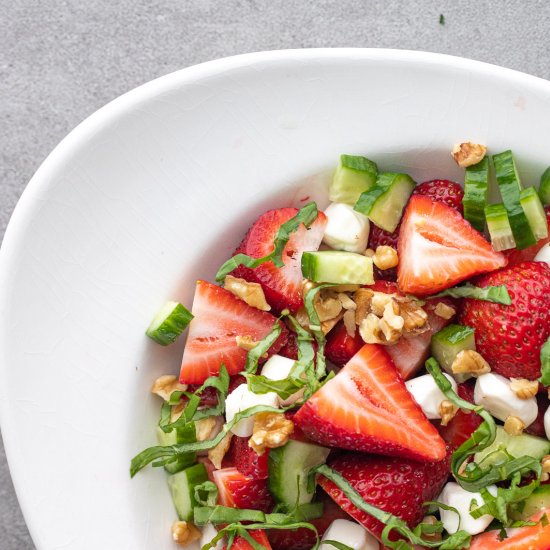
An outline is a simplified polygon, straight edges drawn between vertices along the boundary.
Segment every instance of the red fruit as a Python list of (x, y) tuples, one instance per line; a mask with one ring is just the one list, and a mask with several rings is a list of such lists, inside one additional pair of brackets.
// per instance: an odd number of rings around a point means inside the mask
[[(438, 462), (430, 462), (422, 463), (397, 457), (385, 458), (356, 453), (345, 453), (328, 462), (330, 466), (345, 478), (367, 503), (401, 518), (413, 529), (427, 513), (423, 503), (435, 499), (439, 494), (449, 475), (449, 461), (448, 457)], [(375, 536), (380, 538), (384, 525), (368, 514), (354, 506), (351, 502), (335, 484), (324, 477), (319, 477), (319, 484), (343, 510), (359, 522)]]
[(507, 377), (525, 378), (535, 381), (540, 375), (540, 349), (550, 335), (550, 268), (545, 262), (526, 262), (507, 268), (477, 279), (476, 284), (481, 287), (492, 285), (506, 285), (513, 304), (509, 306), (465, 298), (460, 318), (460, 323), (474, 328), (477, 351), (487, 360), (493, 371)]
[[(267, 537), (266, 533), (262, 530), (247, 531), (254, 540), (260, 544), (265, 548), (271, 550), (272, 548)], [(237, 536), (234, 540), (230, 550), (253, 550), (253, 548), (244, 538)], [(228, 546), (224, 546), (224, 550), (226, 550)]]
[(538, 415), (534, 422), (528, 426), (525, 431), (530, 434), (547, 439), (544, 423), (544, 415), (550, 405), (550, 401), (546, 392), (537, 394)]
[[(251, 307), (228, 291), (214, 284), (198, 280), (192, 310), (194, 317), (190, 324), (180, 372), (180, 383), (201, 384), (210, 376), (218, 374), (222, 363), (231, 375), (242, 371), (246, 360), (247, 352), (237, 346), (236, 335), (248, 336), (257, 341), (263, 339), (271, 330), (276, 320), (272, 314)], [(287, 328), (281, 323), (283, 333), (270, 349), (270, 353), (276, 353), (286, 341)]]
[(268, 448), (262, 455), (258, 455), (248, 444), (249, 438), (243, 437), (233, 436), (231, 442), (231, 448), (229, 454), (234, 466), (244, 475), (256, 479), (267, 479), (268, 475)]
[[(212, 387), (207, 387), (200, 393), (200, 406), (208, 408), (216, 406), (218, 402), (218, 393), (216, 389)], [(246, 378), (241, 375), (235, 375), (230, 377), (229, 388), (229, 394), (238, 386), (246, 382)], [(203, 384), (189, 384), (187, 390), (190, 392), (194, 392)]]
[(429, 197), (434, 201), (441, 202), (451, 207), (461, 214), (463, 211), (462, 201), (464, 194), (462, 187), (457, 183), (448, 180), (436, 179), (417, 185), (413, 192), (413, 195), (421, 195)]
[(413, 195), (410, 200), (403, 218), (398, 245), (399, 260), (398, 271), (398, 285), (402, 292), (417, 295), (427, 295), (439, 292), (475, 275), (500, 268), (507, 264), (504, 255), (494, 251), (490, 243), (466, 221), (462, 217), (457, 211), (443, 203), (433, 201), (428, 197)]
[(326, 336), (325, 355), (328, 360), (338, 367), (343, 367), (362, 347), (364, 343), (356, 328), (354, 336), (349, 336), (344, 324), (341, 320)]
[(273, 507), (274, 503), (267, 487), (267, 481), (264, 479), (253, 479), (244, 475), (235, 468), (225, 468), (217, 470), (212, 474), (219, 492), (218, 500), (220, 505), (243, 509), (254, 509), (269, 512)]
[(299, 410), (294, 418), (296, 424), (308, 438), (323, 445), (387, 455), (415, 458), (419, 460), (442, 460), (446, 455), (445, 445), (434, 427), (426, 418), (410, 394), (387, 354), (381, 346), (366, 344), (338, 374), (313, 395)]
[[(320, 212), (316, 220), (307, 230), (303, 225), (291, 235), (289, 240), (285, 247), (282, 258), (284, 263), (283, 268), (276, 268), (272, 262), (267, 262), (254, 269), (245, 268), (241, 266), (232, 272), (234, 276), (243, 278), (249, 281), (261, 284), (267, 301), (278, 314), (287, 307), (294, 314), (303, 304), (301, 292), (302, 277), (301, 266), (301, 256), (304, 251), (316, 251), (321, 243), (327, 221), (324, 213)], [(281, 225), (296, 215), (298, 210), (294, 208), (284, 208), (276, 210), (271, 210), (265, 213), (254, 223), (234, 254), (243, 253), (255, 258), (261, 258), (272, 252), (275, 236)]]
[(549, 228), (549, 235), (547, 238), (539, 240), (537, 243), (523, 250), (512, 249), (504, 252), (508, 258), (508, 267), (527, 261), (532, 261), (541, 248), (550, 241), (550, 205), (545, 207), (547, 223)]
[(284, 346), (278, 351), (278, 355), (291, 359), (296, 360), (298, 359), (298, 348), (296, 334), (293, 332), (289, 332), (288, 335), (287, 340)]

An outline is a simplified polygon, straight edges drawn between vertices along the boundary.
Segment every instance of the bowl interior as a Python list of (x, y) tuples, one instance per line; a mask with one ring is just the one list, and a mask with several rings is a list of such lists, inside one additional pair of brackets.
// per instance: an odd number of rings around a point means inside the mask
[(513, 148), (525, 185), (535, 185), (548, 159), (547, 122), (550, 118), (550, 83), (487, 65), (431, 54), (374, 50), (315, 50), (248, 55), (210, 63), (169, 75), (123, 96), (88, 119), (59, 146), (39, 170), (24, 195), (8, 228), (0, 257), (0, 403), (3, 435), (16, 488), (34, 540), (39, 550), (58, 548), (85, 550), (98, 548), (173, 549), (168, 529), (175, 516), (162, 471), (149, 469), (129, 480), (129, 458), (154, 442), (159, 403), (147, 391), (157, 375), (178, 371), (183, 341), (165, 350), (147, 340), (143, 332), (160, 305), (169, 298), (191, 305), (195, 279), (212, 279), (217, 267), (228, 257), (254, 218), (265, 209), (302, 203), (308, 197), (326, 205), (326, 188), (339, 153), (366, 154), (384, 170), (406, 170), (418, 181), (440, 177), (461, 181), (462, 175), (448, 154), (455, 141), (470, 140), (488, 144), (491, 152)]

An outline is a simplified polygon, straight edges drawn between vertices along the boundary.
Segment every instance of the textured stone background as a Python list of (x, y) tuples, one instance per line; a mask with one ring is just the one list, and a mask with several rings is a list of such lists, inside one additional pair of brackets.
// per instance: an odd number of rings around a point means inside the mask
[[(46, 155), (81, 120), (118, 95), (150, 79), (193, 64), (229, 55), (269, 49), (317, 47), (384, 47), (442, 52), (498, 64), (550, 79), (550, 42), (548, 35), (550, 4), (547, 0), (496, 0), (481, 2), (461, 0), (407, 0), (180, 0), (0, 0), (0, 236), (3, 233), (15, 204), (25, 185)], [(18, 506), (0, 441), (0, 550), (29, 550), (34, 548)], [(445, 25), (439, 23), (440, 13), (445, 15)]]

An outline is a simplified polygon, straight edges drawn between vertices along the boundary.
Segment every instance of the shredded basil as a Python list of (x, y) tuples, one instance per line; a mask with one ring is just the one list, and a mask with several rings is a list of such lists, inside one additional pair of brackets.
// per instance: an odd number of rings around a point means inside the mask
[(245, 254), (238, 254), (229, 259), (221, 266), (216, 275), (216, 281), (222, 282), (228, 274), (241, 265), (253, 269), (271, 260), (276, 267), (283, 267), (284, 263), (282, 259), (282, 255), (285, 247), (289, 240), (291, 234), (297, 231), (302, 223), (307, 229), (318, 218), (318, 210), (314, 201), (301, 208), (295, 216), (281, 225), (274, 239), (274, 248), (271, 253), (261, 258), (253, 258)]
[(218, 489), (215, 483), (210, 481), (206, 481), (194, 487), (194, 497), (197, 504), (204, 506), (215, 506), (218, 498)]
[(483, 287), (477, 287), (469, 283), (468, 283), (461, 286), (450, 288), (432, 296), (432, 298), (443, 297), (447, 296), (455, 298), (471, 298), (495, 303), (505, 305), (511, 305), (512, 301), (505, 285)]
[(278, 318), (267, 336), (255, 345), (252, 349), (248, 351), (244, 368), (245, 372), (254, 374), (256, 372), (260, 358), (265, 355), (281, 334), (282, 330), (281, 322)]
[(550, 336), (542, 347), (540, 352), (541, 372), (541, 376), (539, 380), (544, 386), (550, 386)]

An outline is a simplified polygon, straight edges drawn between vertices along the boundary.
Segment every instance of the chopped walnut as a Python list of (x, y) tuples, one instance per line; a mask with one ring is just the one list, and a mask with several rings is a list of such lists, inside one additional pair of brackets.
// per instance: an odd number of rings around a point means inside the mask
[(309, 291), (317, 286), (317, 284), (308, 279), (304, 279), (302, 280), (301, 289), (302, 296), (304, 299), (306, 295)]
[(173, 523), (171, 530), (174, 542), (182, 546), (187, 546), (197, 540), (201, 539), (201, 532), (197, 529), (193, 523), (184, 521), (177, 521)]
[(339, 292), (337, 296), (341, 304), (343, 309), (348, 310), (353, 310), (355, 311), (357, 307), (356, 303), (352, 300), (348, 294), (341, 292)]
[(443, 302), (438, 302), (434, 310), (435, 314), (440, 317), (447, 320), (451, 319), (456, 313), (456, 310), (452, 307), (448, 305)]
[(295, 315), (295, 318), (298, 323), (305, 329), (309, 331), (309, 317), (306, 310), (304, 306), (303, 306), (298, 309), (298, 310)]
[[(382, 317), (386, 306), (391, 303), (395, 303), (395, 295), (382, 292), (374, 292), (370, 304), (371, 312), (380, 317)], [(398, 309), (395, 313), (399, 313)]]
[(344, 312), (342, 310), (338, 315), (332, 319), (331, 319), (321, 322), (321, 331), (322, 331), (324, 335), (328, 334), (344, 316)]
[(344, 326), (345, 326), (347, 334), (351, 337), (354, 337), (356, 329), (355, 316), (355, 312), (352, 310), (346, 310), (343, 317)]
[(166, 401), (169, 401), (171, 394), (175, 391), (184, 391), (187, 389), (187, 385), (180, 384), (178, 378), (173, 375), (165, 375), (156, 379), (151, 389), (152, 393), (160, 397)]
[(357, 306), (355, 311), (356, 319), (356, 324), (360, 325), (363, 320), (367, 317), (371, 310), (371, 303), (374, 293), (372, 290), (365, 288), (361, 288), (354, 292), (354, 300)]
[(381, 270), (385, 270), (390, 269), (398, 265), (398, 255), (397, 251), (393, 248), (389, 246), (378, 246), (374, 255), (372, 256), (373, 262), (377, 268)]
[(318, 293), (319, 300), (315, 300), (315, 309), (319, 317), (320, 322), (327, 321), (333, 319), (339, 315), (342, 309), (342, 305), (340, 301), (336, 298), (330, 297), (325, 298)]
[(176, 420), (180, 418), (187, 404), (187, 401), (181, 401), (180, 399), (180, 402), (174, 406), (172, 406), (170, 414), (172, 423), (176, 421)]
[(384, 313), (379, 325), (386, 339), (386, 343), (395, 343), (401, 336), (404, 326), (404, 319), (398, 314), (399, 308), (395, 302), (389, 302), (384, 309)]
[(487, 149), (485, 145), (468, 142), (455, 144), (451, 153), (456, 163), (461, 167), (465, 168), (476, 164), (482, 160), (486, 153)]
[(523, 421), (519, 418), (515, 416), (508, 416), (505, 421), (504, 426), (504, 430), (510, 435), (521, 435), (526, 427)]
[(458, 410), (458, 407), (454, 405), (451, 401), (447, 400), (443, 400), (439, 406), (439, 412), (441, 419), (441, 426), (447, 426), (449, 422), (453, 419), (456, 414)]
[(526, 379), (518, 378), (511, 378), (510, 388), (516, 395), (520, 399), (529, 399), (537, 395), (538, 391), (539, 384), (537, 380), (531, 381)]
[(195, 422), (196, 432), (196, 437), (197, 441), (201, 441), (210, 440), (214, 438), (218, 435), (222, 428), (224, 423), (223, 417), (219, 416), (212, 416), (203, 418)]
[(225, 455), (229, 449), (231, 441), (233, 434), (229, 431), (222, 440), (214, 447), (208, 450), (208, 457), (217, 470), (222, 468), (222, 462)]
[(486, 360), (477, 352), (473, 350), (463, 350), (458, 353), (452, 364), (451, 369), (453, 374), (470, 374), (475, 376), (487, 373), (492, 370)]
[(365, 343), (374, 344), (381, 344), (385, 342), (384, 336), (379, 325), (380, 319), (376, 315), (369, 313), (361, 322), (359, 326), (359, 333), (361, 337)]
[(400, 314), (404, 320), (404, 328), (405, 332), (416, 332), (414, 333), (423, 332), (429, 329), (428, 324), (427, 326), (428, 315), (424, 309), (414, 300), (406, 298), (400, 301), (399, 300), (400, 310)]
[(259, 455), (263, 455), (266, 448), (276, 448), (285, 445), (294, 430), (294, 423), (283, 415), (285, 414), (266, 412), (255, 415), (253, 433), (249, 440), (249, 446)]
[(252, 307), (264, 311), (271, 311), (271, 306), (267, 303), (263, 289), (261, 285), (257, 283), (253, 283), (249, 282), (244, 279), (234, 277), (230, 275), (227, 275), (224, 281), (224, 288), (245, 302)]

